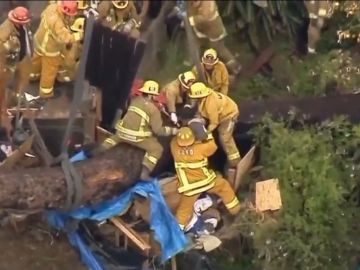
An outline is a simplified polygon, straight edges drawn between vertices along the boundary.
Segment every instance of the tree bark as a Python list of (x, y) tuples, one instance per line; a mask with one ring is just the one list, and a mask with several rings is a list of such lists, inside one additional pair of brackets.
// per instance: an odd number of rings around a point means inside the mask
[[(142, 158), (145, 152), (123, 143), (116, 147), (88, 160), (76, 163), (74, 166), (83, 180), (83, 203), (95, 203), (110, 198), (116, 194), (119, 194), (134, 183), (138, 178), (140, 173)], [(0, 208), (23, 210), (30, 210), (54, 208), (62, 208), (66, 199), (67, 193), (66, 180), (63, 172), (60, 166), (49, 168), (42, 167), (5, 172), (0, 172)]]

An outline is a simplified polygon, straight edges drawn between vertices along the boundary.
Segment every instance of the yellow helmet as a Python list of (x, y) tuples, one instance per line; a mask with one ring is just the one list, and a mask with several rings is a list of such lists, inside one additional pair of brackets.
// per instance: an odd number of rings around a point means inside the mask
[(154, 95), (159, 95), (159, 85), (156, 81), (150, 80), (147, 81), (146, 80), (142, 88), (139, 89), (140, 92), (149, 94)]
[(219, 61), (217, 53), (215, 49), (210, 48), (205, 51), (202, 58), (202, 62), (203, 64), (214, 65)]
[(83, 10), (87, 9), (89, 6), (90, 5), (88, 5), (86, 0), (79, 0), (77, 1), (78, 9)]
[(79, 17), (79, 19), (78, 17), (70, 27), (71, 30), (75, 32), (84, 32), (85, 22), (85, 18), (81, 17)]
[(196, 77), (194, 73), (191, 71), (186, 71), (188, 72), (181, 73), (178, 77), (179, 80), (181, 84), (185, 89), (189, 89), (192, 84), (196, 81)]
[(190, 90), (188, 94), (190, 98), (202, 98), (207, 96), (210, 95), (211, 91), (212, 91), (211, 88), (207, 87), (204, 83), (200, 82), (195, 82), (190, 88)]
[(123, 1), (119, 0), (121, 1), (117, 0), (119, 1), (112, 1), (112, 3), (116, 8), (120, 9), (124, 9), (128, 6), (129, 2), (130, 1)]
[(195, 141), (195, 137), (192, 131), (189, 127), (181, 127), (179, 131), (176, 138), (177, 144), (182, 147), (184, 147), (192, 145)]

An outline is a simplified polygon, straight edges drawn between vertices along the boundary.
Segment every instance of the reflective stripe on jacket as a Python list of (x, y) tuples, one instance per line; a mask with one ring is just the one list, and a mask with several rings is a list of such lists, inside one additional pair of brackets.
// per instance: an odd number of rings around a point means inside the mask
[(210, 139), (204, 142), (197, 142), (190, 146), (186, 147), (180, 147), (177, 143), (176, 137), (171, 142), (171, 151), (174, 158), (174, 162), (178, 180), (178, 192), (188, 196), (190, 196), (201, 193), (210, 189), (214, 186), (216, 177), (216, 175), (214, 171), (208, 168), (208, 157), (212, 155), (216, 151), (217, 147), (214, 140)]
[(119, 132), (119, 136), (123, 138), (124, 139), (130, 140), (135, 142), (142, 141), (144, 138), (152, 136), (152, 132), (150, 131), (145, 131), (145, 127), (149, 124), (149, 116), (142, 110), (136, 107), (132, 106), (128, 107), (128, 112), (133, 112), (139, 116), (141, 117), (140, 124), (138, 130), (134, 130), (127, 128), (123, 127), (123, 120), (121, 120), (116, 124), (116, 128)]
[(80, 40), (82, 34), (78, 33), (72, 33), (69, 27), (66, 23), (63, 15), (58, 9), (57, 4), (50, 4), (43, 12), (41, 16), (41, 21), (39, 26), (35, 34), (34, 39), (34, 44), (35, 50), (39, 55), (43, 55), (53, 57), (60, 55), (60, 52), (63, 51), (65, 45)]
[(167, 136), (171, 134), (171, 127), (164, 127), (163, 124), (160, 111), (152, 101), (146, 99), (142, 96), (139, 96), (132, 99), (129, 107), (123, 119), (119, 120), (116, 125), (117, 135), (121, 138), (133, 142), (139, 142), (145, 139), (154, 135), (163, 136)]

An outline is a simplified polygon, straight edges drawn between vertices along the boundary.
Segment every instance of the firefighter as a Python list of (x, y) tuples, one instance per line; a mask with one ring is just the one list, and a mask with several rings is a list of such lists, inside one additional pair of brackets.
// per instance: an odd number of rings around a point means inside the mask
[(225, 206), (231, 214), (236, 215), (240, 210), (240, 203), (229, 183), (220, 175), (218, 175), (208, 167), (208, 157), (212, 156), (217, 149), (216, 144), (210, 133), (204, 141), (196, 140), (195, 135), (189, 127), (182, 127), (176, 137), (173, 138), (170, 145), (172, 156), (173, 154), (175, 169), (177, 174), (178, 186), (178, 191), (182, 196), (176, 212), (176, 217), (180, 227), (184, 230), (192, 215), (194, 204), (202, 193), (205, 192), (218, 195), (222, 200)]
[(196, 82), (190, 87), (190, 91), (188, 92), (189, 98), (198, 100), (198, 114), (202, 117), (209, 120), (209, 123), (207, 129), (210, 133), (217, 129), (219, 134), (219, 140), (227, 156), (229, 169), (234, 169), (240, 160), (240, 154), (233, 138), (234, 127), (239, 114), (238, 106), (231, 98), (220, 93), (214, 91), (201, 82)]
[(16, 94), (24, 90), (28, 83), (31, 70), (31, 64), (30, 60), (31, 54), (31, 48), (30, 43), (31, 35), (27, 27), (30, 21), (29, 12), (27, 8), (19, 6), (12, 10), (8, 13), (8, 17), (0, 26), (0, 102), (1, 116), (5, 115), (7, 105), (6, 90), (7, 85), (15, 75), (15, 84), (14, 89)]
[(133, 1), (101, 1), (98, 7), (99, 17), (103, 24), (103, 25), (115, 30), (128, 34), (134, 38), (139, 38), (140, 34), (139, 30), (140, 26), (140, 19)]
[(117, 131), (115, 135), (105, 140), (101, 148), (104, 150), (109, 149), (121, 142), (125, 142), (142, 149), (146, 151), (143, 161), (143, 166), (140, 178), (143, 180), (148, 180), (151, 172), (152, 172), (163, 152), (163, 148), (155, 136), (165, 136), (176, 135), (178, 131), (178, 128), (163, 126), (160, 111), (155, 104), (154, 99), (155, 96), (159, 95), (159, 83), (150, 80), (145, 82), (142, 88), (140, 88), (141, 95), (132, 99), (129, 107), (125, 115), (116, 125), (116, 129)]
[[(228, 94), (229, 80), (229, 75), (226, 67), (224, 63), (219, 60), (216, 50), (212, 49), (209, 49), (205, 51), (201, 60), (202, 64), (203, 72), (205, 76), (205, 83), (214, 90), (223, 94), (226, 95)], [(193, 73), (197, 74), (196, 66), (193, 69)]]
[(227, 34), (223, 23), (218, 11), (218, 8), (215, 0), (202, 1), (200, 0), (192, 0), (187, 2), (187, 14), (189, 22), (196, 36), (201, 40), (208, 40), (210, 44), (210, 47), (215, 48), (219, 54), (220, 58), (224, 59), (229, 70), (235, 75), (239, 73), (241, 69), (241, 66), (238, 62), (233, 54), (229, 50), (225, 45), (224, 40)]
[(62, 63), (61, 53), (65, 46), (70, 46), (73, 44), (82, 40), (83, 36), (82, 32), (73, 32), (68, 28), (74, 21), (77, 11), (77, 2), (73, 0), (62, 0), (57, 3), (48, 5), (41, 15), (41, 21), (34, 37), (34, 54), (32, 60), (33, 68), (31, 76), (32, 80), (40, 78), (39, 96), (43, 98), (49, 98), (53, 97), (53, 88), (57, 73)]
[(305, 6), (308, 12), (310, 21), (308, 28), (308, 53), (312, 54), (316, 53), (316, 44), (320, 38), (321, 31), (324, 26), (325, 20), (331, 17), (333, 12), (333, 7), (330, 1), (322, 0), (313, 0), (311, 1), (305, 0)]
[[(63, 59), (62, 65), (59, 69), (56, 80), (60, 82), (69, 82), (74, 80), (75, 75), (77, 68), (79, 64), (82, 48), (82, 41), (79, 41), (72, 44), (69, 48), (65, 48), (64, 53), (61, 55)], [(85, 22), (85, 17), (78, 17), (71, 26), (70, 29), (75, 33), (80, 32), (82, 36), (84, 32)]]
[(194, 83), (196, 79), (195, 74), (191, 71), (187, 71), (179, 75), (177, 79), (171, 82), (165, 86), (163, 91), (165, 91), (167, 108), (170, 114), (171, 121), (175, 124), (179, 123), (178, 122), (178, 118), (176, 112), (176, 104), (186, 104), (187, 94), (186, 92), (190, 89), (190, 86)]

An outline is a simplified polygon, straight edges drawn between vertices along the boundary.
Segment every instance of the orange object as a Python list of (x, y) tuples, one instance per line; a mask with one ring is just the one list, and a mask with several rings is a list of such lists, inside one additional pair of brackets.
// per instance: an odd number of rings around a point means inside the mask
[(15, 23), (22, 25), (30, 22), (29, 10), (27, 8), (20, 6), (19, 6), (9, 12), (8, 15), (9, 20)]
[(278, 210), (282, 207), (282, 203), (281, 198), (279, 187), (279, 180), (277, 179), (270, 179), (265, 181), (257, 182), (256, 185), (256, 197), (255, 201), (256, 205), (256, 209), (259, 211), (264, 211), (271, 210), (273, 211)]
[(62, 0), (59, 5), (60, 9), (61, 12), (69, 16), (75, 16), (77, 13), (78, 9), (77, 5), (77, 1), (73, 0)]

